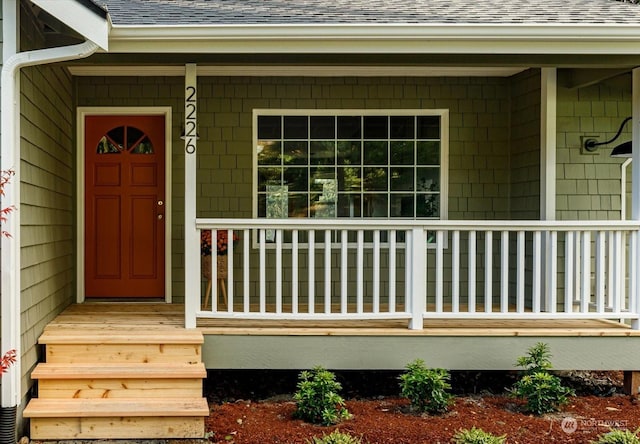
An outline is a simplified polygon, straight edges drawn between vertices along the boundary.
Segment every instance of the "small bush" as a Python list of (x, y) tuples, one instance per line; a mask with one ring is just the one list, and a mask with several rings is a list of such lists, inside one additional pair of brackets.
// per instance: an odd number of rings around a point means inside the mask
[(573, 390), (563, 386), (560, 378), (549, 373), (552, 365), (550, 360), (551, 356), (548, 344), (538, 343), (536, 345), (528, 349), (528, 354), (517, 359), (516, 366), (524, 367), (525, 375), (515, 383), (512, 389), (512, 393), (515, 397), (526, 399), (527, 410), (537, 415), (557, 411), (562, 406), (569, 402), (569, 397), (575, 395)]
[(339, 430), (334, 430), (331, 434), (320, 437), (314, 437), (309, 441), (307, 441), (307, 444), (363, 444), (361, 438), (355, 437), (345, 433), (340, 432)]
[(504, 444), (506, 439), (506, 435), (497, 436), (479, 429), (472, 427), (472, 429), (463, 429), (458, 431), (452, 438), (452, 443), (457, 444)]
[(446, 412), (452, 400), (452, 396), (445, 391), (451, 388), (449, 381), (450, 377), (449, 372), (443, 369), (430, 369), (426, 367), (423, 360), (418, 359), (410, 363), (406, 367), (407, 371), (399, 377), (400, 379), (401, 395), (409, 399), (411, 403), (412, 408), (420, 412), (426, 412), (430, 414), (438, 414)]
[(294, 416), (308, 422), (324, 425), (332, 425), (351, 417), (339, 392), (342, 388), (340, 383), (335, 380), (335, 374), (320, 367), (316, 367), (309, 371), (304, 371), (300, 373), (296, 392), (294, 396), (297, 406)]
[(562, 385), (560, 378), (545, 372), (538, 372), (530, 375), (525, 375), (518, 381), (514, 384), (513, 393), (518, 398), (526, 399), (526, 407), (528, 411), (537, 415), (558, 411), (561, 407), (569, 402), (569, 397), (574, 395), (573, 390)]
[(525, 356), (519, 357), (516, 362), (516, 366), (525, 368), (525, 374), (532, 374), (540, 372), (548, 372), (552, 367), (551, 360), (550, 362), (551, 355), (548, 344), (539, 342), (528, 349), (528, 354)]
[(640, 438), (637, 436), (639, 429), (634, 432), (627, 430), (623, 430), (617, 429), (604, 434), (599, 435), (597, 441), (591, 441), (592, 444), (640, 444)]

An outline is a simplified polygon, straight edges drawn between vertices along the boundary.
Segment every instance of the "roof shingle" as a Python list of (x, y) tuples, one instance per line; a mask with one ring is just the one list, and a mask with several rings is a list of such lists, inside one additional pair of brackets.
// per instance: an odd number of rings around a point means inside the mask
[(237, 25), (260, 24), (358, 24), (362, 23), (463, 24), (610, 24), (640, 25), (640, 5), (610, 0), (407, 0), (93, 0), (107, 8), (115, 25)]

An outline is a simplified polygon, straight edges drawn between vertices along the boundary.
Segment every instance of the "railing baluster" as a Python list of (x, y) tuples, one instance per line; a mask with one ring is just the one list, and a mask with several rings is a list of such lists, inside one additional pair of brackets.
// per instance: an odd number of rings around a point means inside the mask
[(217, 246), (218, 230), (211, 230), (211, 266), (210, 270), (211, 274), (211, 285), (212, 289), (211, 294), (212, 301), (211, 312), (218, 312), (218, 291), (217, 268)]
[(595, 255), (596, 261), (595, 265), (596, 269), (595, 273), (596, 277), (596, 310), (599, 314), (604, 312), (605, 298), (605, 283), (606, 279), (605, 272), (605, 264), (606, 258), (605, 254), (606, 250), (606, 244), (605, 240), (606, 233), (602, 231), (598, 231), (596, 234), (596, 250)]
[(227, 244), (227, 260), (228, 258), (227, 267), (227, 313), (233, 313), (234, 295), (234, 241), (233, 243), (234, 235), (234, 230), (228, 230), (226, 232), (228, 241)]
[(615, 275), (615, 263), (614, 259), (615, 255), (614, 251), (615, 241), (614, 231), (608, 231), (608, 257), (607, 280), (607, 308), (612, 309), (614, 304), (613, 299), (614, 301)]
[(584, 231), (581, 236), (582, 237), (581, 244), (582, 255), (581, 266), (581, 274), (582, 278), (581, 287), (581, 311), (586, 314), (589, 310), (590, 298), (591, 298), (590, 283), (591, 274), (590, 270), (591, 254), (591, 237), (589, 231)]
[(445, 231), (438, 231), (436, 235), (436, 313), (441, 313), (444, 311), (443, 302), (443, 296), (444, 280), (443, 275), (444, 271), (444, 261), (443, 257), (444, 247), (444, 240)]
[(622, 290), (621, 292), (622, 284), (622, 270), (623, 266), (622, 261), (623, 254), (622, 249), (622, 234), (619, 230), (615, 232), (614, 263), (614, 268), (615, 272), (614, 285), (613, 308), (613, 312), (620, 312), (621, 308), (621, 298)]
[(470, 231), (468, 241), (468, 313), (476, 313), (476, 231)]
[(619, 274), (618, 278), (619, 286), (618, 292), (620, 301), (620, 311), (626, 311), (627, 305), (625, 301), (625, 284), (627, 273), (627, 268), (625, 252), (625, 248), (627, 244), (627, 232), (618, 231), (621, 237), (620, 251), (619, 249), (620, 261)]
[(276, 232), (276, 252), (275, 250), (276, 258), (275, 269), (276, 275), (276, 313), (282, 313), (282, 250), (282, 246), (283, 230), (279, 229)]
[(243, 286), (243, 312), (247, 314), (250, 310), (250, 231), (246, 228), (243, 233)]
[(364, 230), (360, 229), (357, 232), (357, 300), (357, 313), (363, 313), (364, 293)]
[(308, 249), (309, 247), (308, 256), (308, 313), (312, 314), (315, 313), (315, 230), (309, 230), (308, 237)]
[(485, 255), (484, 262), (485, 262), (484, 289), (485, 307), (484, 309), (486, 313), (491, 313), (493, 309), (492, 305), (493, 303), (493, 294), (492, 296), (493, 288), (493, 231), (485, 231)]
[(292, 313), (297, 314), (299, 310), (298, 302), (299, 296), (299, 230), (292, 230), (292, 280), (291, 284), (292, 292), (291, 299), (292, 297)]
[(261, 228), (260, 233), (259, 258), (259, 313), (266, 313), (266, 230)]
[(460, 271), (460, 231), (455, 230), (452, 234), (452, 304), (452, 313), (459, 313), (459, 301)]
[(540, 313), (541, 309), (541, 289), (542, 283), (541, 278), (542, 250), (541, 243), (542, 235), (540, 231), (535, 231), (533, 235), (533, 259), (532, 264), (533, 268), (532, 279), (532, 311), (535, 313)]
[(389, 313), (396, 313), (396, 234), (396, 230), (390, 230), (389, 233)]
[(573, 231), (567, 231), (565, 237), (565, 286), (564, 313), (572, 313), (573, 309), (573, 301), (575, 300), (574, 291), (574, 267), (575, 263), (574, 256), (575, 249), (574, 244), (575, 236)]
[(548, 235), (549, 237), (550, 251), (547, 256), (549, 264), (549, 272), (547, 285), (548, 301), (548, 306), (546, 310), (551, 313), (555, 313), (557, 310), (557, 272), (558, 268), (557, 261), (557, 231), (551, 231)]
[(348, 269), (348, 230), (341, 230), (341, 291), (340, 295), (341, 299), (341, 313), (346, 314), (348, 311), (348, 284), (349, 280)]
[(331, 230), (325, 230), (324, 235), (324, 313), (331, 313), (331, 284), (332, 286), (331, 277)]
[(502, 231), (501, 236), (501, 273), (500, 282), (501, 286), (500, 295), (500, 310), (503, 314), (509, 311), (508, 304), (509, 293), (508, 289), (509, 283), (509, 231)]
[(380, 230), (374, 230), (373, 233), (373, 313), (379, 313), (380, 309)]
[(582, 239), (582, 232), (576, 230), (574, 236), (575, 234), (574, 246), (575, 250), (574, 255), (574, 302), (579, 304), (582, 292), (581, 288), (582, 286), (581, 274), (582, 272), (582, 255), (581, 251)]
[(628, 253), (629, 255), (629, 259), (628, 277), (629, 275), (628, 293), (629, 309), (632, 314), (637, 314), (640, 308), (637, 300), (635, 296), (638, 283), (638, 278), (636, 274), (636, 270), (638, 263), (638, 240), (637, 231), (633, 230), (630, 234)]
[(516, 280), (517, 296), (516, 311), (519, 313), (524, 313), (525, 305), (524, 297), (525, 285), (525, 231), (517, 231), (517, 267)]

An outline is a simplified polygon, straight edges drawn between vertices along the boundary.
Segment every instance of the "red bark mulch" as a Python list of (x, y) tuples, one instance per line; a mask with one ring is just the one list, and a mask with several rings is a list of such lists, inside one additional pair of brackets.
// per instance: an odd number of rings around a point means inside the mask
[(449, 412), (441, 416), (416, 415), (409, 412), (407, 400), (391, 396), (368, 399), (347, 400), (347, 408), (353, 415), (352, 419), (332, 427), (323, 427), (310, 424), (292, 418), (296, 404), (288, 398), (278, 397), (262, 401), (240, 400), (225, 402), (218, 401), (211, 404), (211, 413), (207, 423), (207, 430), (211, 433), (210, 442), (231, 444), (306, 443), (312, 437), (327, 434), (337, 428), (343, 432), (362, 437), (363, 443), (428, 444), (449, 443), (455, 432), (463, 428), (477, 427), (498, 435), (506, 434), (508, 444), (541, 444), (548, 443), (587, 444), (612, 428), (624, 428), (634, 430), (640, 427), (640, 406), (635, 398), (618, 394), (602, 397), (590, 395), (577, 396), (559, 413), (537, 417), (523, 412), (523, 403), (506, 395), (458, 395)]

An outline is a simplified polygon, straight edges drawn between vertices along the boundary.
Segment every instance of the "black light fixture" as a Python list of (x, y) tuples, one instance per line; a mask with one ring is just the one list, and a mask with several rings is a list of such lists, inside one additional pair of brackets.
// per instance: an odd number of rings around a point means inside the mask
[[(614, 137), (604, 142), (599, 142), (595, 139), (591, 138), (584, 140), (584, 150), (588, 152), (592, 152), (596, 151), (598, 146), (605, 145), (615, 141), (621, 134), (623, 129), (627, 122), (631, 120), (633, 117), (628, 117), (624, 119), (619, 128), (618, 131)], [(610, 155), (612, 157), (631, 157), (632, 144), (630, 140), (615, 147), (612, 151)]]
[(610, 155), (610, 157), (628, 158), (632, 157), (632, 143), (631, 141), (627, 141), (615, 147), (612, 151)]

